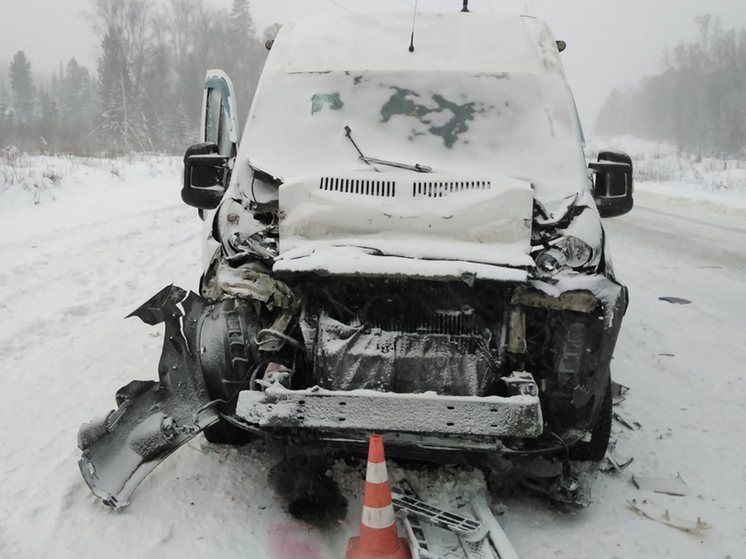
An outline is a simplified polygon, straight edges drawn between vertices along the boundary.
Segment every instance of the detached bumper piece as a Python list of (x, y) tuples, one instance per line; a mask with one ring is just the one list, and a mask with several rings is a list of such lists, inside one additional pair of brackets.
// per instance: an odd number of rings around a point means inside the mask
[(448, 549), (448, 556), (457, 559), (518, 559), (517, 553), (489, 508), (485, 495), (478, 495), (471, 504), (474, 517), (439, 509), (421, 500), (405, 479), (392, 492), (394, 506), (402, 521), (410, 546), (413, 559), (441, 556), (432, 550)]
[(127, 506), (132, 493), (147, 475), (174, 451), (197, 435), (200, 431), (218, 420), (218, 415), (212, 406), (204, 385), (197, 355), (187, 340), (192, 339), (204, 304), (196, 295), (172, 286), (165, 289), (132, 314), (150, 325), (165, 323), (164, 345), (159, 367), (159, 381), (134, 381), (117, 392), (116, 401), (118, 408), (103, 419), (90, 422), (81, 427), (78, 434), (78, 446), (83, 452), (79, 464), (81, 472), (91, 491), (108, 505), (116, 509)]
[(543, 422), (537, 386), (529, 373), (515, 373), (505, 380), (511, 395), (504, 397), (462, 397), (440, 396), (433, 393), (421, 394), (384, 393), (366, 390), (340, 391), (328, 391), (318, 388), (299, 391), (288, 390), (275, 385), (264, 392), (244, 391), (240, 393), (235, 417), (250, 426), (265, 428), (306, 429), (339, 433), (346, 432), (407, 433), (425, 435), (448, 435), (535, 438), (543, 432)]

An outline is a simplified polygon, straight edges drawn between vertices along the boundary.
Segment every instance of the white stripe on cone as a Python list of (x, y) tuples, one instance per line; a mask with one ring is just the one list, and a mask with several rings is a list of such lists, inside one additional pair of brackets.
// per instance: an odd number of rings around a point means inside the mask
[(368, 462), (367, 465), (366, 477), (366, 481), (370, 483), (377, 484), (384, 483), (388, 481), (387, 467), (385, 462), (378, 463), (374, 463)]
[(384, 529), (390, 527), (396, 523), (395, 515), (393, 505), (389, 505), (382, 508), (363, 507), (362, 522), (365, 526), (375, 529)]

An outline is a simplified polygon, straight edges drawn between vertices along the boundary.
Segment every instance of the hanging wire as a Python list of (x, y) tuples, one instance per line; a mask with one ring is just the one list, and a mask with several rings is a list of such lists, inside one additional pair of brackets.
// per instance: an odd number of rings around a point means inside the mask
[(491, 2), (491, 0), (487, 0), (487, 2), (491, 10), (493, 15), (496, 13), (493, 6)]
[(327, 0), (330, 2), (340, 8), (348, 12), (352, 13), (352, 10), (349, 9), (334, 0)]

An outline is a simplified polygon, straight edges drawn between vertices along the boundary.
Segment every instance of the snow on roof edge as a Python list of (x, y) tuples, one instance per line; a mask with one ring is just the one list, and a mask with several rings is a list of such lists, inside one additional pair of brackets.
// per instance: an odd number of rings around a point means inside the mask
[(511, 73), (550, 73), (564, 75), (564, 70), (554, 36), (546, 23), (535, 18), (449, 13), (423, 13), (418, 15), (415, 30), (415, 52), (408, 52), (413, 22), (411, 14), (400, 12), (380, 12), (372, 14), (346, 14), (317, 16), (288, 23), (281, 29), (265, 66), (265, 72), (293, 73), (366, 70), (373, 71), (433, 71), (456, 70), (464, 72)]

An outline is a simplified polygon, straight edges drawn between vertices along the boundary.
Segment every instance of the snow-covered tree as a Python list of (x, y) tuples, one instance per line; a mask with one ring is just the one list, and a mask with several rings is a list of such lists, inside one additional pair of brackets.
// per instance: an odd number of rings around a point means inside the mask
[(0, 148), (7, 147), (11, 143), (13, 136), (13, 123), (10, 110), (11, 102), (10, 95), (7, 90), (4, 83), (0, 81)]
[(13, 106), (19, 125), (26, 126), (33, 121), (34, 117), (36, 96), (31, 71), (31, 64), (26, 57), (23, 51), (18, 51), (14, 57), (13, 61), (10, 66), (10, 78)]
[(613, 91), (600, 112), (596, 131), (601, 134), (632, 134), (656, 140), (668, 141), (689, 152), (720, 157), (746, 155), (746, 105), (743, 101), (743, 93), (746, 89), (746, 30), (724, 30), (719, 21), (708, 16), (700, 16), (695, 21), (698, 31), (698, 39), (689, 43), (682, 43), (664, 53), (662, 71), (656, 75), (644, 78), (637, 87), (623, 91)]
[(170, 132), (170, 148), (176, 152), (184, 151), (187, 147), (197, 141), (187, 113), (183, 105), (180, 102), (175, 108), (169, 128)]
[(59, 145), (60, 113), (56, 98), (47, 90), (41, 88), (39, 94), (39, 118), (36, 132), (39, 144), (38, 143), (39, 150), (45, 153), (56, 153), (58, 149)]
[(98, 76), (99, 84), (99, 103), (102, 122), (101, 127), (101, 134), (109, 149), (128, 152), (133, 138), (130, 113), (132, 102), (132, 86), (129, 72), (124, 55), (120, 31), (112, 26), (104, 37), (102, 43), (102, 54), (99, 60)]
[(250, 12), (249, 0), (234, 0), (228, 24), (227, 42), (230, 47), (229, 65), (227, 69), (236, 88), (241, 92), (242, 100), (239, 109), (246, 113), (261, 72), (266, 55), (263, 41), (259, 39), (255, 24)]
[(95, 98), (92, 94), (92, 82), (90, 73), (86, 67), (79, 65), (76, 59), (72, 58), (68, 63), (64, 71), (60, 70), (62, 76), (57, 94), (61, 118), (61, 137), (60, 148), (66, 151), (77, 152), (82, 151), (85, 138), (90, 135), (98, 124), (98, 119), (93, 116), (99, 112), (95, 108)]

